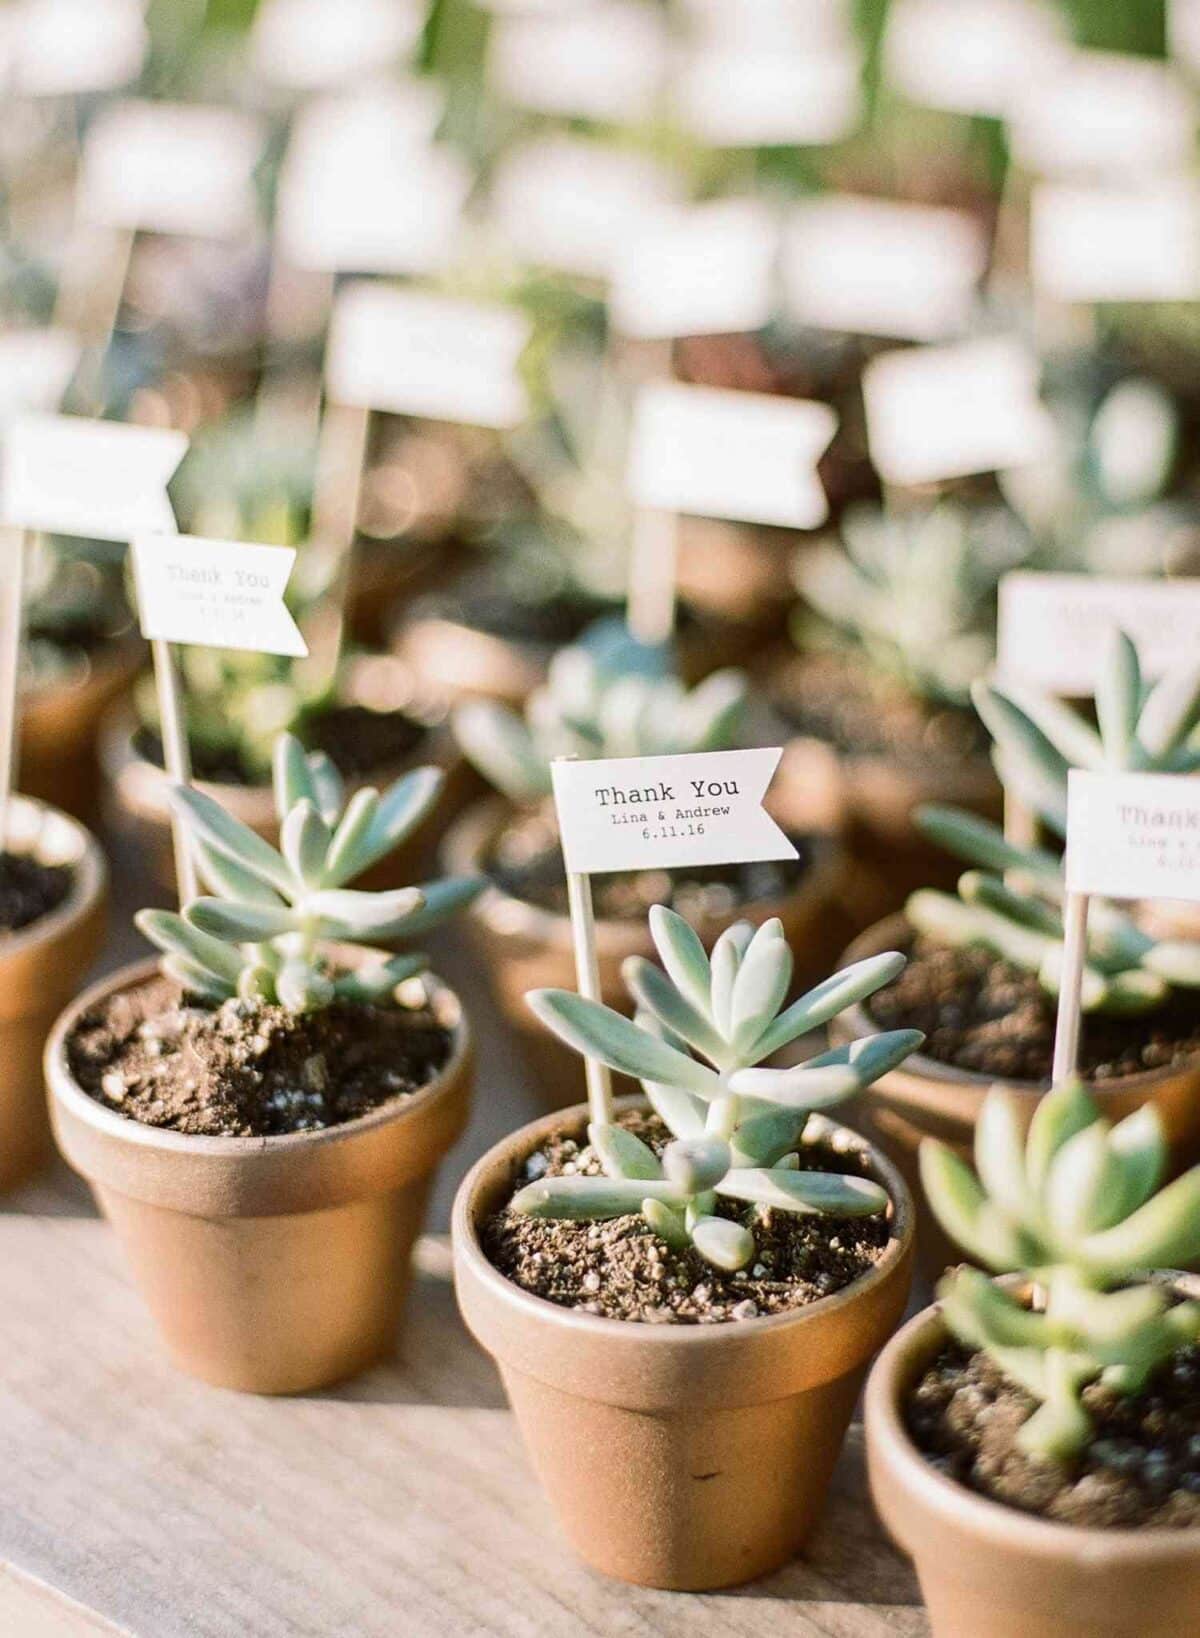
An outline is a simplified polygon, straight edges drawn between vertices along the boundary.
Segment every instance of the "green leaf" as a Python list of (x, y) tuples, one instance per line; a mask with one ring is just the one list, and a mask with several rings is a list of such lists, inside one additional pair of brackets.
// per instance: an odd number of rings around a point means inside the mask
[(692, 1094), (670, 1086), (643, 1081), (643, 1086), (651, 1106), (667, 1126), (674, 1136), (682, 1138), (702, 1135), (705, 1131), (705, 1105)]
[(802, 996), (775, 1019), (753, 1045), (753, 1060), (757, 1062), (771, 1055), (801, 1035), (819, 1027), (849, 1007), (871, 995), (898, 976), (906, 964), (906, 957), (898, 952), (885, 952), (858, 961), (832, 975)]
[(239, 952), (227, 943), (202, 931), (175, 913), (154, 909), (143, 909), (134, 916), (135, 925), (159, 949), (232, 984), (236, 983), (245, 962)]
[(342, 886), (364, 872), (370, 860), (367, 844), (372, 823), (379, 806), (379, 792), (371, 786), (359, 790), (352, 796), (332, 837), (326, 856), (321, 886), (332, 888)]
[(668, 907), (656, 904), (651, 907), (649, 914), (649, 927), (656, 950), (671, 981), (696, 1012), (709, 1018), (711, 1004), (711, 971), (708, 957), (698, 936), (682, 916)]
[(1200, 1168), (1196, 1168), (1171, 1183), (1121, 1223), (1086, 1237), (1077, 1248), (1078, 1259), (1086, 1268), (1120, 1279), (1134, 1269), (1186, 1268), (1200, 1256)]
[(522, 1215), (556, 1220), (597, 1221), (642, 1212), (644, 1200), (653, 1199), (669, 1204), (678, 1202), (678, 1196), (668, 1183), (647, 1180), (584, 1176), (543, 1178), (522, 1188), (510, 1201), (510, 1209)]
[(287, 863), (278, 852), (249, 827), (229, 814), (208, 795), (190, 786), (174, 786), (170, 795), (171, 805), (181, 819), (190, 838), (206, 844), (270, 885), (288, 900), (295, 893), (295, 882)]
[(284, 857), (300, 883), (306, 887), (318, 887), (322, 879), (331, 833), (311, 800), (302, 798), (287, 815), (281, 828), (281, 849)]
[(334, 986), (331, 980), (301, 959), (289, 959), (284, 962), (274, 979), (275, 988), (280, 1004), (290, 1012), (297, 1013), (319, 1010), (327, 1006), (334, 997)]
[(822, 1172), (775, 1168), (732, 1169), (717, 1186), (717, 1194), (794, 1212), (850, 1216), (876, 1215), (888, 1207), (887, 1191), (869, 1179)]
[(793, 958), (778, 918), (771, 918), (760, 926), (745, 951), (734, 984), (730, 1005), (731, 1042), (736, 1053), (744, 1056), (755, 1044), (776, 1016), (787, 994), (792, 978)]
[(1186, 742), (1200, 721), (1200, 663), (1178, 667), (1161, 678), (1151, 691), (1138, 718), (1136, 738), (1152, 763), (1159, 763)]
[(732, 1001), (734, 986), (743, 955), (754, 934), (754, 928), (749, 922), (741, 921), (733, 924), (722, 933), (715, 943), (711, 957), (711, 1002), (713, 1022), (727, 1041), (732, 1033)]
[(310, 895), (303, 904), (305, 916), (320, 918), (321, 937), (359, 942), (375, 939), (384, 940), (399, 936), (409, 930), (409, 921), (425, 902), (419, 889), (403, 888), (387, 892), (368, 892), (345, 889), (322, 890)]
[(365, 837), (359, 845), (359, 873), (389, 854), (405, 840), (427, 816), (439, 796), (444, 780), (444, 773), (439, 767), (427, 766), (412, 770), (394, 783), (379, 799)]
[(667, 1146), (662, 1157), (662, 1173), (683, 1195), (691, 1197), (716, 1187), (728, 1171), (731, 1163), (730, 1145), (721, 1138), (708, 1136), (700, 1138), (677, 1139)]
[(968, 904), (981, 906), (1055, 940), (1063, 937), (1062, 915), (1058, 910), (1032, 895), (1012, 889), (1000, 878), (976, 871), (970, 871), (961, 876), (957, 885), (960, 898)]
[(700, 1215), (691, 1228), (691, 1240), (696, 1250), (707, 1262), (725, 1271), (734, 1272), (746, 1266), (755, 1255), (755, 1242), (749, 1230), (732, 1220), (710, 1215)]
[(593, 1057), (622, 1073), (689, 1092), (708, 1101), (721, 1094), (721, 1082), (712, 1070), (670, 1046), (611, 1009), (564, 990), (536, 990), (526, 995), (527, 1002), (540, 1021), (563, 1041), (585, 1056)]
[(264, 906), (244, 904), (208, 897), (202, 897), (187, 905), (185, 919), (198, 930), (212, 935), (215, 940), (223, 940), (233, 943), (258, 943), (294, 930), (300, 925), (296, 912), (287, 908), (274, 909)]
[(645, 1197), (641, 1203), (641, 1213), (656, 1235), (675, 1251), (688, 1250), (691, 1240), (681, 1213), (662, 1201)]
[(733, 1061), (730, 1049), (706, 1016), (702, 1015), (661, 970), (641, 956), (631, 956), (621, 965), (622, 978), (630, 994), (639, 1005), (657, 1018), (675, 1035), (709, 1058), (721, 1069)]
[(1106, 1120), (1098, 1120), (1070, 1138), (1060, 1147), (1051, 1164), (1044, 1186), (1046, 1227), (1058, 1246), (1068, 1252), (1077, 1239), (1095, 1228), (1102, 1214), (1105, 1200), (1111, 1198), (1120, 1184), (1119, 1167), (1110, 1154), (1108, 1141), (1111, 1128)]
[(1168, 1149), (1162, 1118), (1153, 1104), (1147, 1104), (1122, 1120), (1112, 1129), (1109, 1147), (1121, 1170), (1121, 1188), (1113, 1204), (1111, 1222), (1115, 1223), (1132, 1213), (1152, 1195), (1166, 1173)]
[[(1035, 729), (1045, 737), (1070, 766), (1096, 771), (1104, 768), (1104, 753), (1100, 738), (1078, 713), (1056, 696), (1039, 693), (1031, 689), (1007, 688), (1003, 690), (984, 684), (978, 684), (978, 693), (987, 695), (994, 705), (996, 694), (1001, 694), (1013, 711), (1021, 713)], [(1002, 747), (1006, 743), (1001, 735), (996, 736)]]
[(1018, 847), (1008, 842), (997, 825), (964, 811), (935, 804), (925, 804), (914, 810), (914, 823), (922, 835), (968, 863), (999, 872), (1019, 871), (1038, 879), (1040, 886), (1045, 882), (1056, 884), (1061, 882), (1061, 862), (1046, 850)]
[(394, 957), (389, 960), (370, 964), (339, 976), (335, 981), (334, 987), (337, 994), (351, 1000), (366, 1002), (378, 1001), (389, 995), (401, 984), (425, 971), (428, 965), (427, 958), (418, 952)]
[(331, 830), (337, 823), (345, 801), (343, 780), (331, 758), (322, 752), (312, 752), (307, 757), (308, 771), (318, 811)]
[(550, 792), (551, 778), (547, 760), (538, 752), (529, 729), (516, 713), (492, 701), (470, 701), (459, 706), (453, 714), (452, 725), (455, 737), (465, 757), (494, 787), (519, 805)]
[(1078, 1079), (1071, 1079), (1056, 1086), (1039, 1101), (1032, 1117), (1026, 1141), (1026, 1174), (1031, 1188), (1040, 1192), (1043, 1187), (1055, 1155), (1077, 1133), (1085, 1129), (1100, 1117), (1098, 1109)]
[(178, 955), (168, 955), (162, 960), (161, 967), (163, 974), (176, 982), (182, 990), (214, 1004), (219, 1004), (237, 994), (237, 985), (217, 975), (207, 968), (193, 963)]
[(264, 907), (281, 908), (285, 901), (270, 885), (228, 856), (218, 852), (206, 843), (193, 842), (192, 851), (202, 880), (217, 896)]
[(1142, 956), (1142, 965), (1154, 976), (1173, 986), (1184, 988), (1200, 987), (1200, 941), (1188, 940), (1163, 940), (1155, 945)]
[(1023, 1249), (1018, 1231), (991, 1210), (984, 1191), (969, 1167), (949, 1148), (936, 1140), (928, 1139), (921, 1142), (919, 1154), (920, 1177), (931, 1209), (939, 1224), (952, 1241), (990, 1268), (1005, 1272), (1021, 1267)]
[(988, 1195), (1004, 1210), (1019, 1221), (1026, 1216), (1030, 1199), (1025, 1170), (1025, 1143), (1016, 1095), (996, 1086), (985, 1099), (976, 1124), (974, 1150), (977, 1173)]
[[(753, 1068), (737, 1071), (728, 1077), (729, 1089), (737, 1095), (763, 1100), (790, 1111), (805, 1113), (839, 1104), (859, 1090), (859, 1077), (844, 1057), (827, 1064), (814, 1066), (811, 1062), (780, 1070)], [(844, 1054), (846, 1048), (836, 1049)]]
[(795, 1149), (802, 1136), (808, 1120), (808, 1110), (777, 1107), (753, 1115), (736, 1125), (731, 1140), (731, 1165), (737, 1168), (770, 1167), (779, 1163), (781, 1157)]
[(485, 877), (454, 877), (421, 884), (417, 889), (423, 902), (421, 907), (409, 916), (396, 936), (408, 939), (421, 936), (460, 912), (472, 903), (489, 885)]
[(1137, 649), (1125, 632), (1117, 630), (1112, 633), (1100, 671), (1095, 694), (1095, 703), (1107, 769), (1115, 771), (1129, 768), (1134, 765), (1137, 725), (1142, 703), (1142, 686)]
[(654, 1151), (633, 1133), (617, 1124), (603, 1124), (592, 1122), (588, 1128), (588, 1141), (597, 1154), (608, 1177), (613, 1178), (655, 1180), (663, 1178), (663, 1169)]
[(1034, 783), (1065, 791), (1070, 764), (1061, 752), (1021, 708), (1001, 693), (978, 684), (971, 690), (975, 707), (995, 741), (1006, 770), (1025, 771)]
[(290, 811), (302, 800), (309, 800), (316, 805), (317, 794), (312, 781), (306, 755), (299, 741), (290, 733), (282, 733), (275, 741), (272, 764), (274, 799), (277, 818), (282, 823)]

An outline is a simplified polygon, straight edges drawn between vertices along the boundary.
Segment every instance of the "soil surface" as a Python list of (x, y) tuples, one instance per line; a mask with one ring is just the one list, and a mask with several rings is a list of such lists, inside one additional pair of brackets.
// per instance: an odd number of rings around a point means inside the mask
[(74, 879), (74, 871), (68, 865), (45, 865), (27, 854), (6, 853), (0, 854), (0, 931), (13, 932), (26, 927), (58, 908), (68, 898)]
[(1138, 1397), (1125, 1399), (1096, 1384), (1084, 1389), (1083, 1400), (1097, 1430), (1087, 1452), (1070, 1465), (1028, 1458), (1014, 1443), (1019, 1429), (1036, 1407), (1028, 1393), (1008, 1382), (987, 1356), (952, 1344), (941, 1353), (912, 1390), (906, 1408), (906, 1422), (913, 1441), (938, 1469), (968, 1488), (1001, 1503), (1055, 1521), (1087, 1527), (1195, 1527), (1200, 1525), (1200, 1348), (1181, 1349)]
[(175, 984), (157, 977), (143, 985), (111, 994), (81, 1018), (66, 1046), (70, 1067), (81, 1088), (103, 1105), (142, 1123), (195, 1135), (269, 1136), (341, 1125), (391, 1101), (419, 1092), (450, 1059), (451, 1035), (428, 1008), (386, 1007), (342, 1003), (297, 1016), (278, 1006), (229, 1001), (216, 1008), (189, 1003)]
[(848, 758), (883, 756), (909, 767), (955, 769), (967, 758), (986, 762), (989, 737), (972, 709), (923, 700), (905, 690), (897, 681), (871, 669), (858, 657), (834, 652), (811, 653), (782, 671), (772, 695), (775, 706), (798, 733), (824, 741)]
[[(803, 1215), (720, 1199), (716, 1213), (742, 1223), (753, 1231), (759, 1254), (746, 1268), (733, 1274), (717, 1269), (691, 1249), (676, 1252), (665, 1244), (638, 1213), (599, 1223), (541, 1220), (517, 1214), (505, 1207), (484, 1224), (482, 1240), (486, 1256), (505, 1276), (524, 1289), (564, 1307), (616, 1319), (654, 1323), (701, 1324), (739, 1320), (801, 1308), (844, 1288), (881, 1261), (891, 1236), (886, 1215), (861, 1218)], [(513, 1184), (513, 1192), (545, 1175), (601, 1175), (602, 1169), (581, 1128), (552, 1140), (528, 1157)], [(800, 1145), (801, 1165), (806, 1169), (870, 1176), (861, 1147), (836, 1148), (824, 1141)], [(635, 1111), (618, 1115), (618, 1121), (660, 1152), (672, 1135), (656, 1116)]]
[[(653, 904), (665, 904), (689, 919), (725, 917), (752, 903), (776, 899), (792, 894), (813, 864), (814, 850), (810, 838), (790, 835), (799, 855), (797, 859), (618, 873), (593, 877), (592, 886), (596, 915), (617, 920), (644, 920)], [(497, 838), (483, 868), (501, 890), (515, 898), (556, 914), (568, 914), (566, 876), (556, 828), (544, 808), (518, 814)]]
[[(1049, 1083), (1056, 1018), (1056, 1000), (1042, 989), (1037, 977), (978, 947), (954, 948), (919, 937), (909, 946), (909, 963), (897, 979), (865, 1003), (870, 1017), (881, 1029), (918, 1028), (927, 1034), (921, 1054), (956, 1068), (1005, 1079)], [(1185, 1065), (1200, 1055), (1200, 1007), (1194, 992), (1179, 991), (1152, 1013), (1127, 1018), (1093, 1012), (1083, 1015), (1078, 1065), (1083, 1078), (1101, 1083), (1132, 1074)]]
[(615, 606), (589, 597), (585, 593), (560, 592), (539, 599), (529, 595), (517, 597), (500, 585), (493, 588), (483, 587), (430, 600), (421, 610), (421, 615), (446, 620), (507, 641), (536, 643), (559, 647), (573, 642), (591, 622), (614, 610)]
[[(398, 711), (386, 712), (355, 704), (342, 704), (314, 714), (298, 725), (299, 736), (307, 749), (324, 751), (346, 779), (362, 779), (394, 767), (410, 755), (428, 731), (424, 724)], [(262, 783), (259, 769), (249, 769), (233, 747), (215, 746), (193, 740), (191, 747), (194, 776), (207, 782), (248, 787)], [(144, 726), (135, 731), (133, 746), (136, 754), (160, 767), (164, 766), (162, 743), (157, 731)]]

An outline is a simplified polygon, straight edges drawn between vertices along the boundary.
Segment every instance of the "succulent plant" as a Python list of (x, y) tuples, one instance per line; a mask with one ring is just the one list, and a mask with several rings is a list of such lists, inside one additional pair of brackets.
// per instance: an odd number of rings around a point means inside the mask
[[(862, 504), (848, 509), (841, 527), (840, 543), (827, 542), (799, 553), (794, 570), (795, 584), (815, 617), (819, 633), (860, 650), (875, 668), (897, 677), (910, 692), (930, 700), (965, 705), (972, 680), (986, 668), (994, 654), (996, 586), (1001, 576), (1026, 556), (1028, 546), (1011, 517), (999, 508), (970, 508), (945, 501), (926, 509), (897, 513)], [(803, 638), (812, 622), (801, 619), (799, 635)]]
[(652, 1107), (674, 1136), (660, 1155), (620, 1125), (592, 1123), (588, 1135), (606, 1175), (548, 1177), (528, 1185), (513, 1198), (512, 1209), (532, 1216), (592, 1220), (641, 1213), (653, 1231), (673, 1247), (691, 1246), (721, 1269), (737, 1270), (754, 1256), (754, 1240), (747, 1228), (715, 1211), (718, 1198), (794, 1212), (872, 1215), (886, 1209), (887, 1192), (868, 1179), (799, 1169), (798, 1150), (811, 1114), (843, 1101), (898, 1065), (924, 1038), (913, 1029), (883, 1033), (820, 1054), (795, 1068), (759, 1068), (769, 1056), (891, 980), (904, 965), (904, 956), (889, 952), (857, 962), (785, 1007), (794, 961), (779, 921), (736, 924), (721, 934), (709, 958), (693, 929), (677, 913), (658, 905), (650, 913), (651, 932), (663, 969), (641, 956), (627, 959), (622, 976), (639, 1009), (634, 1020), (569, 991), (532, 991), (527, 1000), (539, 1019), (573, 1049), (641, 1080)]
[(1016, 1098), (999, 1087), (988, 1095), (978, 1120), (975, 1141), (976, 1175), (950, 1148), (930, 1138), (920, 1147), (921, 1176), (931, 1207), (947, 1234), (990, 1271), (1025, 1275), (1037, 1294), (1030, 1304), (974, 1268), (960, 1267), (945, 1276), (937, 1290), (947, 1327), (967, 1347), (984, 1350), (1003, 1373), (1040, 1403), (1017, 1437), (1029, 1454), (1065, 1460), (1086, 1447), (1092, 1428), (1081, 1390), (1097, 1381), (1119, 1395), (1136, 1395), (1175, 1350), (1200, 1338), (1200, 1303), (1175, 1301), (1169, 1282), (1148, 1280), (1144, 1271), (1184, 1267), (1200, 1254), (1200, 1168), (1195, 1168), (1157, 1193), (1166, 1162), (1166, 1144), (1159, 1114), (1148, 1105), (1112, 1126), (1076, 1082), (1066, 1082), (1041, 1099), (1024, 1139)]
[(292, 426), (286, 419), (265, 417), (239, 407), (197, 435), (171, 484), (181, 519), (190, 533), (216, 538), (245, 540), (295, 547), (308, 538), (316, 450), (311, 430)]
[(274, 760), (274, 790), (282, 843), (278, 850), (205, 794), (185, 785), (173, 788), (172, 802), (210, 895), (196, 898), (180, 914), (147, 908), (134, 918), (141, 931), (164, 953), (163, 970), (189, 993), (215, 1005), (233, 997), (277, 1002), (292, 1012), (320, 1008), (335, 998), (384, 1002), (399, 984), (421, 972), (426, 964), (422, 954), (402, 954), (336, 974), (321, 950), (330, 941), (374, 947), (411, 939), (467, 905), (484, 884), (473, 878), (455, 878), (387, 892), (358, 891), (346, 886), (396, 847), (427, 812), (441, 785), (441, 771), (431, 767), (413, 769), (382, 794), (373, 788), (360, 789), (346, 803), (341, 778), (326, 755), (305, 753), (297, 740), (285, 734), (277, 742)]
[[(955, 809), (930, 804), (917, 809), (913, 818), (921, 833), (974, 867), (959, 878), (957, 896), (925, 888), (910, 895), (904, 911), (915, 930), (944, 945), (984, 947), (1020, 968), (1036, 974), (1048, 993), (1057, 995), (1063, 959), (1065, 885), (1061, 860), (1046, 850), (1015, 845), (993, 823)], [(1087, 953), (1081, 992), (1082, 1010), (1132, 1014), (1148, 1012), (1165, 1002), (1174, 987), (1200, 988), (1200, 944), (1186, 939), (1154, 939), (1123, 911), (1105, 900), (1090, 900)]]
[(972, 692), (976, 707), (994, 740), (996, 763), (1004, 783), (1059, 834), (1065, 834), (1068, 775), (1071, 768), (1114, 771), (1190, 773), (1200, 769), (1200, 741), (1194, 737), (1200, 722), (1200, 661), (1181, 665), (1150, 688), (1144, 681), (1136, 645), (1123, 631), (1113, 630), (1094, 694), (1098, 729), (1060, 699), (1029, 689), (978, 681)]
[(546, 684), (531, 695), (523, 715), (495, 701), (473, 701), (462, 704), (454, 713), (453, 728), (462, 752), (491, 783), (516, 803), (528, 803), (551, 791), (551, 762), (557, 757), (637, 757), (731, 748), (738, 743), (748, 688), (744, 674), (729, 669), (715, 673), (690, 692), (674, 677), (663, 675), (652, 662), (656, 651), (645, 651), (646, 665), (629, 670), (634, 645), (626, 644), (622, 653), (588, 639), (558, 652), (551, 663)]

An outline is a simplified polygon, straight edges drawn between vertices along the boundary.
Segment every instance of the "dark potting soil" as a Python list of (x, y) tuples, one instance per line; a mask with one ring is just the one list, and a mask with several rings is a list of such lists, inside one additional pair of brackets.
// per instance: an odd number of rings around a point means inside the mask
[[(516, 1214), (505, 1206), (484, 1223), (483, 1251), (498, 1270), (522, 1288), (559, 1305), (610, 1318), (651, 1323), (702, 1324), (739, 1320), (801, 1308), (844, 1288), (881, 1261), (891, 1236), (886, 1215), (861, 1218), (803, 1215), (721, 1199), (716, 1212), (750, 1227), (757, 1243), (757, 1258), (745, 1269), (732, 1274), (715, 1268), (690, 1248), (681, 1252), (667, 1247), (638, 1213), (599, 1223), (542, 1220)], [(528, 1157), (513, 1183), (513, 1192), (545, 1175), (601, 1175), (602, 1168), (581, 1129), (558, 1135)], [(869, 1176), (863, 1149), (848, 1137), (845, 1148), (823, 1140), (800, 1146), (803, 1168)], [(634, 1111), (618, 1115), (618, 1121), (660, 1152), (671, 1136), (657, 1116)]]
[[(299, 725), (299, 736), (308, 750), (323, 750), (347, 779), (363, 779), (395, 767), (412, 752), (429, 730), (423, 723), (398, 711), (379, 711), (357, 704), (342, 704), (314, 714)], [(191, 747), (194, 776), (210, 783), (251, 786), (262, 782), (261, 771), (248, 768), (235, 748), (210, 746), (193, 741)], [(143, 726), (136, 730), (132, 746), (137, 755), (161, 768), (164, 764), (161, 739), (157, 731)]]
[[(596, 915), (617, 920), (644, 920), (653, 904), (665, 904), (690, 919), (724, 917), (751, 903), (780, 899), (793, 891), (813, 863), (814, 849), (810, 838), (790, 836), (799, 853), (798, 859), (637, 871), (593, 877), (592, 883)], [(497, 838), (483, 868), (496, 885), (508, 895), (556, 914), (568, 914), (566, 876), (556, 828), (543, 809), (518, 814)]]
[(1084, 1390), (1083, 1400), (1096, 1429), (1087, 1451), (1069, 1465), (1028, 1457), (1015, 1445), (1017, 1432), (1037, 1406), (1024, 1390), (1010, 1383), (986, 1355), (951, 1344), (944, 1349), (911, 1391), (904, 1411), (912, 1441), (938, 1469), (966, 1487), (1003, 1504), (1058, 1522), (1087, 1527), (1150, 1528), (1200, 1526), (1200, 1348), (1183, 1348), (1157, 1373), (1145, 1393), (1126, 1399), (1095, 1383)]
[(544, 597), (517, 596), (500, 586), (490, 589), (485, 587), (430, 601), (423, 611), (432, 617), (446, 620), (484, 634), (513, 642), (527, 642), (559, 647), (573, 642), (592, 621), (614, 611), (617, 606), (587, 597), (584, 593), (561, 592)]
[(195, 1135), (270, 1136), (342, 1125), (384, 1104), (417, 1093), (446, 1065), (451, 1053), (451, 1034), (428, 1007), (374, 1006), (341, 1003), (297, 1016), (278, 1006), (231, 1001), (214, 1008), (188, 1002), (175, 984), (157, 977), (141, 985), (111, 994), (81, 1017), (66, 1045), (70, 1068), (81, 1088), (103, 1105), (142, 1123)]
[(981, 722), (970, 708), (926, 702), (851, 656), (833, 652), (816, 652), (785, 668), (773, 697), (776, 707), (799, 734), (822, 740), (847, 757), (886, 757), (903, 765), (925, 768), (961, 764), (963, 759), (986, 758), (989, 740)]
[[(895, 981), (871, 997), (867, 1006), (871, 1019), (883, 1029), (918, 1028), (926, 1033), (922, 1054), (956, 1068), (1001, 1078), (1049, 1083), (1056, 1015), (1054, 999), (1043, 990), (1037, 977), (977, 947), (954, 948), (917, 937), (910, 947), (908, 965)], [(1200, 1006), (1194, 993), (1181, 990), (1154, 1012), (1126, 1018), (1093, 1012), (1084, 1014), (1078, 1067), (1085, 1079), (1102, 1082), (1141, 1072), (1185, 1065), (1200, 1055)]]
[(0, 932), (14, 932), (26, 927), (58, 908), (68, 898), (74, 878), (73, 870), (67, 865), (45, 865), (27, 854), (3, 852), (0, 856)]

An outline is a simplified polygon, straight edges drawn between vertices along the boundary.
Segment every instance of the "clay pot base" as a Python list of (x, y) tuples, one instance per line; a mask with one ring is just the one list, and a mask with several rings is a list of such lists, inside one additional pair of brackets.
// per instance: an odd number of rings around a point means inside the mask
[[(565, 1307), (628, 1322), (691, 1324), (746, 1320), (761, 1314), (787, 1312), (836, 1293), (879, 1264), (891, 1237), (886, 1217), (840, 1218), (767, 1211), (718, 1200), (716, 1213), (744, 1224), (754, 1235), (758, 1252), (749, 1266), (732, 1274), (718, 1269), (690, 1249), (678, 1253), (665, 1244), (638, 1213), (597, 1223), (535, 1219), (502, 1208), (483, 1225), (482, 1242), (489, 1260), (506, 1278), (535, 1295)], [(578, 1175), (603, 1176), (603, 1170), (581, 1127), (561, 1131), (526, 1157), (512, 1188), (569, 1170)], [(845, 1139), (836, 1146), (821, 1135), (822, 1122), (814, 1121), (814, 1137), (799, 1146), (802, 1168), (869, 1176), (869, 1158), (864, 1145)], [(617, 1119), (659, 1153), (672, 1136), (659, 1118), (630, 1109)]]

